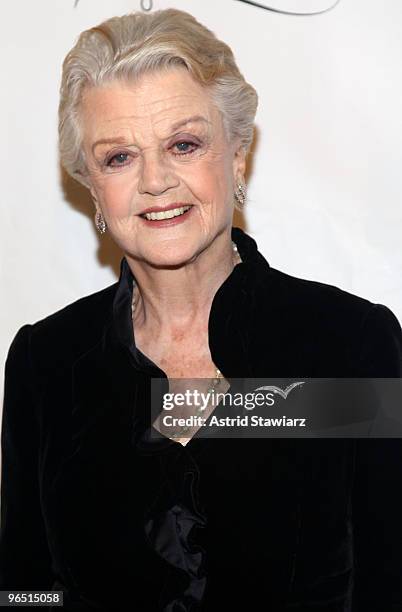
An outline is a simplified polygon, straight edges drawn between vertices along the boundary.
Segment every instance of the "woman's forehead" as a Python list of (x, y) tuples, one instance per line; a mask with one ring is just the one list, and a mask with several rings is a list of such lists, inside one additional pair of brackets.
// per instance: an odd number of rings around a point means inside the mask
[(189, 74), (184, 71), (170, 73), (164, 72), (143, 77), (139, 82), (112, 82), (102, 86), (88, 89), (83, 96), (82, 112), (84, 116), (85, 131), (90, 134), (113, 131), (117, 128), (134, 129), (138, 132), (152, 131), (154, 135), (163, 138), (178, 130), (191, 126), (204, 131), (220, 122), (220, 116), (206, 89), (193, 80)]

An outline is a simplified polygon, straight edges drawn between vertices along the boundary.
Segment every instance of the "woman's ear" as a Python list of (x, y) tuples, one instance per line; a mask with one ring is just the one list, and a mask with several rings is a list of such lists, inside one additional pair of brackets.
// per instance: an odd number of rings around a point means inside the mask
[(235, 181), (238, 182), (240, 176), (244, 180), (246, 169), (246, 152), (243, 146), (239, 145), (235, 151), (234, 155), (233, 164), (233, 173)]
[(94, 203), (97, 208), (97, 206), (98, 202), (96, 194), (96, 192), (93, 186), (89, 186), (90, 193)]

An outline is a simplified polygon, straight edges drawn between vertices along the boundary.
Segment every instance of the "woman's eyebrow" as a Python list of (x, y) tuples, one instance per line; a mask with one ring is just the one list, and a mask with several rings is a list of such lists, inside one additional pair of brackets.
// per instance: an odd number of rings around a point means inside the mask
[(92, 146), (91, 149), (93, 153), (98, 145), (105, 144), (127, 144), (127, 139), (123, 137), (112, 137), (110, 138), (105, 138), (97, 140)]
[[(183, 119), (173, 124), (170, 129), (173, 132), (190, 123), (205, 123), (210, 124), (211, 122), (201, 115), (194, 115), (194, 116)], [(94, 150), (95, 152), (96, 147), (102, 144), (119, 144), (123, 145), (127, 144), (127, 139), (123, 137), (119, 137), (115, 137), (107, 138), (103, 138), (98, 140), (93, 144), (91, 149), (94, 154)]]

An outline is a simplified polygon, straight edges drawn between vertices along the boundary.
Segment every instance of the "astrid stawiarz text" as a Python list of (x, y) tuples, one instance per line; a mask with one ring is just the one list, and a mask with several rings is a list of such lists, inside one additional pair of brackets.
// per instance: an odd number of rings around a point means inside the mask
[(204, 426), (229, 427), (306, 427), (306, 418), (289, 418), (285, 416), (278, 418), (268, 418), (254, 415), (250, 416), (249, 415), (232, 417), (220, 417), (212, 416), (209, 422), (204, 418), (198, 415), (194, 415), (187, 417), (174, 417), (171, 415), (164, 415), (162, 422), (165, 427), (200, 427)]

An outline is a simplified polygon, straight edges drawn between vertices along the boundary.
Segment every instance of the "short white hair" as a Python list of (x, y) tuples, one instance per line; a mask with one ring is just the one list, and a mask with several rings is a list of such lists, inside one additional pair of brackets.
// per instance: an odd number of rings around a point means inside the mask
[(247, 153), (253, 140), (254, 122), (258, 101), (256, 90), (247, 83), (239, 70), (230, 47), (219, 39), (189, 13), (174, 9), (166, 9), (150, 13), (136, 12), (119, 17), (115, 17), (81, 33), (75, 45), (67, 55), (63, 63), (59, 110), (59, 146), (61, 163), (70, 175), (86, 186), (86, 166), (82, 148), (82, 140), (79, 119), (82, 96), (85, 87), (95, 87), (112, 80), (133, 80), (147, 72), (180, 65), (187, 69), (196, 81), (206, 87), (222, 116), (224, 126), (228, 139), (238, 138)]

